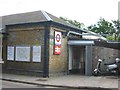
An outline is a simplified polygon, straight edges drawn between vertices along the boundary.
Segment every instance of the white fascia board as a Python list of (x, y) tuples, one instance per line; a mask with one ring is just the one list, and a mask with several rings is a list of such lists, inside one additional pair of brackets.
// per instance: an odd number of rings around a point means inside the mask
[(68, 40), (68, 45), (94, 45), (94, 41), (84, 41), (74, 40), (70, 40), (69, 42)]
[(48, 21), (53, 21), (45, 11), (41, 11), (42, 13)]

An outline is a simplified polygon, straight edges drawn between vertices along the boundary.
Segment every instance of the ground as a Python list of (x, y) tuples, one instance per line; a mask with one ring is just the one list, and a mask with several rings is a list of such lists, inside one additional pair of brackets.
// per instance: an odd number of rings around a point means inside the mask
[[(53, 89), (57, 90), (55, 89), (60, 90), (94, 90), (92, 89), (75, 89), (71, 88), (73, 89), (69, 88), (55, 87), (48, 86), (44, 86), (29, 84), (22, 83), (7, 81), (3, 80), (2, 83), (2, 87), (3, 89), (1, 90), (16, 90), (16, 88), (22, 89), (26, 88), (25, 89), (29, 88), (29, 90), (34, 90), (32, 89), (37, 90), (35, 89), (40, 90), (48, 89), (55, 90)], [(108, 89), (106, 90), (110, 90), (112, 89)], [(99, 90), (98, 88), (97, 90)], [(101, 89), (100, 88), (100, 90), (101, 90)], [(102, 90), (103, 90), (103, 89), (102, 88)]]

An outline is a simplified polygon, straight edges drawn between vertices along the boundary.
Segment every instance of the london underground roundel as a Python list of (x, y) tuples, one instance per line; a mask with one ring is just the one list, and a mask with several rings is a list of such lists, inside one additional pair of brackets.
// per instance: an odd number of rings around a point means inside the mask
[(61, 32), (55, 31), (55, 45), (61, 45)]
[(60, 42), (61, 36), (60, 38), (60, 34), (57, 34), (56, 37), (56, 41), (59, 42)]

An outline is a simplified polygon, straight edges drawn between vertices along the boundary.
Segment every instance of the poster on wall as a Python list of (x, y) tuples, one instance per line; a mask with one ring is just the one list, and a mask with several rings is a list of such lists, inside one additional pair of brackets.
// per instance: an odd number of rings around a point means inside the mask
[(30, 47), (24, 46), (17, 46), (16, 49), (16, 61), (25, 61), (29, 62), (30, 60)]
[(7, 60), (15, 61), (14, 60), (14, 47), (12, 46), (8, 46), (7, 49)]
[(33, 62), (41, 62), (41, 46), (33, 46), (33, 60), (32, 58)]
[(55, 45), (60, 46), (61, 44), (61, 32), (55, 31)]

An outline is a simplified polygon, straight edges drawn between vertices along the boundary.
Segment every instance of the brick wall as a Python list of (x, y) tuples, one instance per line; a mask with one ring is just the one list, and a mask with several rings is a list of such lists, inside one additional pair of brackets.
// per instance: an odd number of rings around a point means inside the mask
[[(36, 75), (40, 75), (41, 74), (37, 72), (43, 71), (43, 67), (44, 55), (44, 27), (36, 27), (30, 26), (28, 27), (16, 27), (14, 28), (12, 27), (7, 30), (8, 34), (4, 39), (3, 44), (4, 45), (3, 48), (3, 58), (5, 62), (3, 65), (3, 72), (7, 72), (11, 73), (32, 75), (32, 74)], [(25, 62), (17, 61), (13, 60), (15, 61), (8, 61), (7, 58), (7, 47), (10, 46), (15, 46), (13, 47), (20, 46), (30, 46), (30, 62)], [(33, 48), (32, 47), (34, 46), (38, 45), (36, 46), (41, 45), (41, 62), (32, 62), (32, 52)]]
[(54, 40), (54, 31), (56, 31), (56, 30), (60, 32), (63, 32), (59, 30), (61, 29), (54, 28), (52, 27), (50, 31), (50, 35), (49, 48), (49, 72), (50, 76), (51, 76), (55, 75), (53, 76), (57, 75), (66, 74), (67, 72), (67, 54), (68, 56), (67, 51), (67, 37), (64, 37), (62, 34), (62, 38), (61, 41), (62, 39), (61, 44), (61, 54), (59, 55), (55, 55), (53, 54)]
[(99, 58), (104, 59), (105, 59), (105, 61), (106, 63), (110, 63), (114, 62), (115, 58), (118, 57), (120, 58), (120, 50), (109, 48), (103, 47), (93, 46), (93, 57), (92, 55), (93, 63), (93, 69), (96, 68), (97, 63)]

